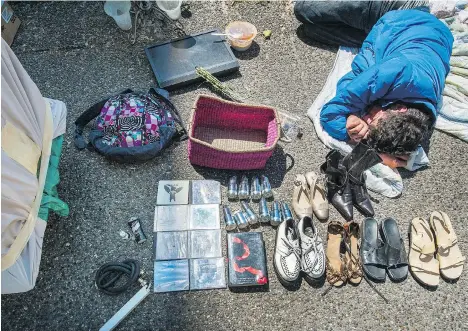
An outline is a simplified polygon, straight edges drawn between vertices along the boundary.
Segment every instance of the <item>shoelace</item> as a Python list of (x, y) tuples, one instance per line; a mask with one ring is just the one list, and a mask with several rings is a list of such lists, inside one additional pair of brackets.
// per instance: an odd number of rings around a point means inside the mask
[(282, 239), (282, 240), (284, 244), (288, 249), (288, 253), (287, 255), (293, 254), (298, 258), (299, 262), (301, 258), (301, 253), (299, 248), (298, 247), (294, 247), (290, 242), (283, 238)]
[(305, 251), (303, 255), (306, 255), (313, 251), (314, 252), (316, 257), (314, 262), (313, 265), (307, 267), (307, 268), (303, 271), (308, 272), (314, 269), (318, 262), (317, 251), (318, 253), (317, 245), (317, 241), (315, 241), (311, 239), (309, 239), (307, 243), (307, 244), (311, 246)]

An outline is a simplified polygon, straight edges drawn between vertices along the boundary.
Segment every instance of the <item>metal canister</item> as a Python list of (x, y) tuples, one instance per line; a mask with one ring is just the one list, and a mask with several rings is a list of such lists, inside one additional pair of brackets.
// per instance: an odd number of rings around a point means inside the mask
[(270, 213), (266, 199), (263, 196), (260, 200), (259, 205), (259, 216), (260, 222), (265, 223), (269, 223), (270, 221)]
[(248, 221), (250, 224), (254, 224), (258, 223), (258, 219), (257, 217), (246, 201), (241, 201), (241, 203), (242, 207), (247, 215)]
[(262, 189), (259, 178), (257, 177), (253, 177), (251, 183), (251, 188), (250, 195), (252, 200), (254, 200), (259, 201), (262, 196)]
[(234, 200), (238, 198), (238, 189), (237, 176), (232, 176), (229, 180), (228, 192), (227, 195), (228, 199)]
[(277, 226), (282, 222), (281, 211), (280, 203), (278, 201), (274, 201), (272, 207), (272, 211), (270, 217), (270, 224), (273, 226)]
[(273, 197), (273, 192), (268, 177), (267, 177), (263, 175), (261, 176), (262, 180), (261, 184), (262, 190), (262, 196), (266, 198), (270, 198)]
[(288, 220), (293, 219), (293, 216), (291, 210), (289, 206), (286, 202), (282, 202), (282, 219), (284, 220)]
[(144, 242), (148, 239), (143, 231), (141, 224), (138, 218), (136, 217), (131, 217), (129, 221), (128, 220), (128, 224), (132, 231), (134, 235), (135, 241), (139, 244), (145, 243)]
[(236, 229), (236, 223), (232, 216), (231, 212), (228, 206), (224, 206), (223, 210), (224, 212), (225, 227), (227, 231), (230, 231)]
[(236, 222), (239, 229), (243, 229), (248, 227), (249, 224), (245, 214), (241, 211), (236, 211), (233, 216)]
[(239, 187), (238, 194), (239, 199), (248, 199), (249, 197), (249, 182), (247, 176), (245, 176), (245, 175), (241, 177), (241, 179)]

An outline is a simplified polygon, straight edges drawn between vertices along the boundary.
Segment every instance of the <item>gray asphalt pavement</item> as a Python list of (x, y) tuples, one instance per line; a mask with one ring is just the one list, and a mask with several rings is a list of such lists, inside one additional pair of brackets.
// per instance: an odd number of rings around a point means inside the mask
[[(60, 169), (61, 173), (60, 195), (70, 206), (70, 216), (66, 218), (51, 217), (45, 235), (41, 266), (35, 289), (27, 293), (2, 297), (2, 329), (11, 330), (96, 330), (126, 302), (136, 290), (114, 297), (103, 295), (94, 288), (94, 273), (101, 264), (123, 257), (141, 260), (150, 280), (153, 274), (151, 241), (142, 245), (121, 241), (118, 232), (132, 215), (139, 216), (143, 221), (147, 234), (151, 234), (158, 179), (217, 179), (225, 187), (231, 172), (195, 168), (188, 162), (186, 142), (173, 146), (162, 156), (141, 165), (123, 165), (110, 162), (93, 152), (76, 150), (73, 144), (74, 120), (87, 108), (104, 97), (129, 87), (143, 91), (156, 84), (143, 47), (177, 36), (172, 26), (162, 24), (153, 17), (144, 15), (144, 27), (138, 29), (136, 43), (131, 45), (128, 33), (120, 31), (111, 18), (105, 15), (102, 2), (68, 2), (34, 3), (14, 3), (13, 7), (23, 22), (12, 48), (44, 96), (64, 101), (68, 107), (67, 132)], [(390, 301), (388, 305), (364, 282), (357, 287), (346, 286), (321, 296), (326, 287), (314, 289), (304, 281), (297, 291), (289, 291), (278, 282), (272, 264), (275, 230), (267, 225), (257, 230), (264, 233), (270, 279), (270, 292), (233, 293), (228, 289), (150, 295), (121, 325), (119, 330), (369, 330), (467, 330), (468, 277), (466, 271), (456, 285), (441, 281), (437, 291), (427, 291), (410, 277), (397, 285), (389, 281), (376, 285)], [(269, 175), (277, 198), (289, 200), (295, 174), (317, 169), (328, 151), (319, 141), (305, 113), (319, 92), (333, 64), (336, 49), (300, 40), (295, 32), (298, 26), (289, 3), (277, 1), (259, 3), (239, 1), (235, 2), (193, 2), (181, 21), (187, 33), (196, 33), (213, 27), (222, 29), (229, 21), (246, 20), (254, 24), (260, 32), (269, 29), (273, 31), (270, 41), (259, 37), (250, 52), (237, 54), (241, 66), (239, 73), (223, 79), (247, 98), (299, 115), (304, 128), (303, 139), (290, 144), (281, 143), (265, 170), (248, 173)], [(392, 217), (397, 220), (405, 240), (409, 221), (416, 216), (428, 217), (432, 210), (444, 210), (451, 216), (463, 253), (468, 254), (467, 228), (468, 216), (468, 144), (440, 132), (434, 132), (430, 148), (431, 167), (413, 174), (405, 174), (403, 196), (395, 200), (375, 195), (376, 218)], [(172, 93), (172, 99), (187, 122), (195, 97), (201, 93), (213, 93), (204, 85), (195, 85)], [(326, 224), (318, 223), (322, 238), (326, 241)], [(338, 212), (332, 210), (330, 219), (339, 220)], [(292, 169), (286, 172), (291, 163), (288, 153), (295, 160)]]

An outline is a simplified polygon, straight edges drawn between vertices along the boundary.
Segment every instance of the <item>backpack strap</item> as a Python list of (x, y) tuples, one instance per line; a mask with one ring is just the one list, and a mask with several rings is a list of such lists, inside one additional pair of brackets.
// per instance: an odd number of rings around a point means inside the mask
[(173, 139), (178, 141), (180, 142), (188, 139), (188, 135), (187, 130), (180, 115), (180, 114), (177, 109), (169, 99), (164, 95), (157, 90), (161, 90), (160, 89), (150, 88), (149, 93), (153, 95), (155, 95), (161, 98), (168, 104), (169, 104), (172, 109), (174, 118), (176, 123), (180, 126), (180, 128), (174, 136)]
[[(83, 136), (83, 132), (84, 128), (89, 122), (95, 118), (100, 114), (101, 110), (110, 97), (98, 102), (81, 114), (75, 122), (75, 131), (74, 142), (76, 147), (80, 150), (86, 148), (88, 144), (85, 140)], [(134, 92), (130, 89), (126, 89), (118, 94), (125, 94)]]

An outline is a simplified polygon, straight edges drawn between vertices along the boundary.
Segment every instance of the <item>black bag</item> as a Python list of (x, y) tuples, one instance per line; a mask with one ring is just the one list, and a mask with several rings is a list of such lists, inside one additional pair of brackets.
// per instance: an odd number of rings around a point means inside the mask
[[(111, 159), (122, 162), (146, 161), (156, 156), (174, 140), (181, 141), (187, 139), (187, 133), (176, 107), (158, 91), (165, 92), (167, 91), (151, 88), (148, 93), (135, 93), (129, 89), (117, 95), (98, 102), (82, 114), (75, 122), (75, 144), (78, 149), (93, 149)], [(89, 134), (89, 143), (84, 142), (83, 133), (84, 127), (96, 117), (95, 126)]]

